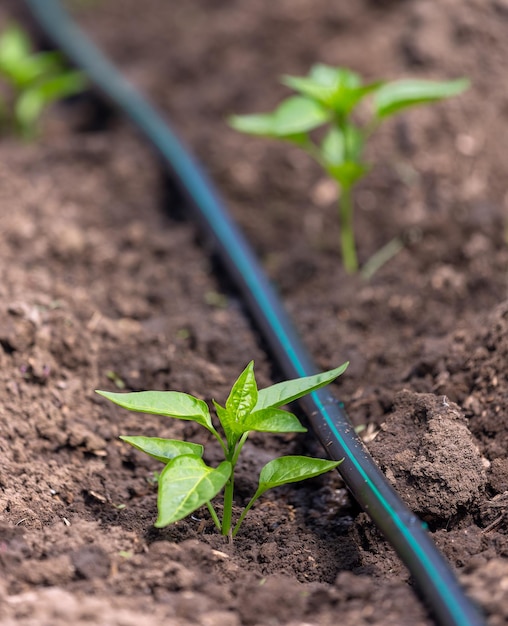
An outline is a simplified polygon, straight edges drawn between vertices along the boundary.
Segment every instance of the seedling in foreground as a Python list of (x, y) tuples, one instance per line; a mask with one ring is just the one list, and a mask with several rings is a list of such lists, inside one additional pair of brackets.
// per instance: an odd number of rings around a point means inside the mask
[[(334, 469), (340, 462), (301, 456), (284, 456), (268, 462), (260, 472), (258, 488), (233, 527), (234, 475), (240, 453), (251, 431), (274, 433), (307, 432), (296, 416), (280, 407), (328, 384), (344, 372), (348, 363), (321, 374), (283, 382), (258, 390), (251, 361), (234, 384), (224, 407), (213, 401), (222, 433), (213, 426), (208, 406), (204, 401), (184, 393), (172, 391), (147, 391), (127, 393), (96, 392), (122, 407), (134, 411), (193, 421), (207, 429), (218, 441), (224, 454), (224, 461), (216, 468), (209, 467), (202, 459), (204, 446), (183, 441), (141, 436), (122, 436), (121, 439), (165, 464), (158, 481), (158, 516), (155, 526), (161, 528), (184, 518), (205, 504), (216, 526), (224, 535), (235, 536), (252, 505), (268, 489), (314, 477)], [(222, 521), (211, 502), (224, 487)]]
[[(355, 272), (358, 268), (357, 256), (353, 225), (353, 206), (352, 191), (355, 185), (369, 170), (369, 166), (363, 160), (363, 152), (366, 141), (385, 119), (411, 106), (438, 101), (461, 93), (468, 88), (469, 82), (465, 79), (442, 82), (419, 80), (380, 81), (364, 84), (360, 76), (349, 69), (318, 64), (312, 67), (309, 74), (305, 77), (285, 76), (281, 81), (299, 94), (285, 99), (272, 113), (235, 116), (230, 118), (231, 126), (241, 132), (288, 141), (299, 146), (318, 162), (340, 187), (339, 216), (342, 258), (346, 272)], [(355, 112), (366, 96), (372, 96), (373, 106), (369, 119), (361, 125), (355, 118)], [(325, 126), (326, 132), (317, 139), (310, 133)]]
[(0, 121), (7, 126), (13, 126), (22, 137), (29, 139), (35, 137), (38, 120), (46, 108), (52, 103), (83, 91), (86, 83), (84, 76), (81, 72), (68, 70), (59, 52), (49, 52), (33, 53), (30, 40), (25, 32), (18, 26), (12, 25), (0, 35), (0, 76), (6, 87), (0, 98)]

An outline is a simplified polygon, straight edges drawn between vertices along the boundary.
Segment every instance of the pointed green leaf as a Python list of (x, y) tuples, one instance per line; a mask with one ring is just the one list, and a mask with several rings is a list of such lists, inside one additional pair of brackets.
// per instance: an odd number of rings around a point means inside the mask
[(291, 402), (330, 383), (344, 372), (348, 365), (348, 361), (337, 368), (323, 373), (288, 381), (281, 382), (264, 389), (259, 390), (257, 403), (255, 407), (255, 411), (272, 407), (275, 408), (282, 406)]
[(386, 84), (377, 91), (374, 97), (375, 110), (378, 117), (382, 118), (393, 114), (405, 108), (419, 104), (442, 100), (460, 94), (466, 90), (470, 84), (467, 79), (456, 79), (458, 80), (440, 82), (436, 81), (418, 80), (402, 80), (393, 82)]
[(81, 92), (86, 86), (86, 79), (84, 73), (78, 71), (66, 72), (59, 75), (46, 79), (35, 88), (40, 92), (45, 104), (51, 103), (57, 100), (71, 96)]
[(0, 66), (5, 64), (9, 65), (25, 58), (32, 53), (30, 40), (24, 31), (16, 25), (12, 25), (6, 29), (0, 37)]
[(353, 88), (341, 89), (336, 92), (332, 98), (330, 104), (331, 108), (333, 108), (335, 112), (347, 117), (363, 98), (379, 88), (380, 88), (383, 83), (380, 81)]
[(238, 436), (242, 431), (235, 429), (235, 421), (233, 417), (226, 408), (222, 406), (214, 400), (212, 400), (216, 410), (216, 412), (226, 437), (227, 442), (230, 447), (234, 447), (235, 442), (238, 440)]
[(209, 430), (213, 430), (209, 409), (205, 402), (185, 393), (170, 391), (146, 391), (126, 393), (117, 393), (97, 390), (96, 393), (129, 410), (144, 413), (166, 416), (178, 419), (195, 421)]
[(80, 92), (85, 88), (86, 80), (83, 73), (79, 72), (66, 72), (66, 73), (37, 82), (35, 85), (24, 90), (16, 102), (15, 111), (16, 120), (21, 130), (26, 136), (30, 136), (34, 134), (37, 121), (45, 107), (53, 102)]
[(43, 78), (49, 77), (53, 74), (62, 70), (61, 62), (58, 53), (42, 53), (39, 55), (34, 55), (8, 63), (0, 63), (0, 73), (7, 77), (18, 88), (33, 86), (35, 82)]
[(230, 419), (228, 416), (228, 412), (226, 408), (221, 406), (221, 405), (214, 400), (212, 400), (213, 403), (217, 413), (220, 422), (223, 427), (223, 429), (225, 424), (229, 423)]
[(215, 469), (207, 466), (199, 456), (189, 455), (183, 455), (175, 458), (166, 465), (159, 478), (158, 505), (158, 516), (155, 526), (161, 528), (186, 517), (200, 507), (213, 499), (221, 490), (231, 475), (232, 467), (228, 461), (224, 461)]
[(273, 133), (278, 137), (282, 138), (293, 135), (312, 130), (327, 122), (329, 118), (329, 113), (321, 105), (316, 102), (300, 96), (295, 96), (287, 99), (275, 110), (273, 121)]
[(55, 76), (62, 72), (65, 67), (65, 62), (61, 53), (54, 51), (48, 51), (31, 55), (27, 57), (25, 62), (29, 65), (33, 78), (37, 77), (48, 77), (52, 75)]
[(167, 463), (174, 458), (178, 456), (191, 454), (196, 456), (201, 457), (203, 453), (203, 446), (198, 444), (183, 441), (160, 438), (156, 437), (134, 436), (120, 436), (120, 439), (128, 443), (137, 449), (162, 462)]
[(312, 68), (309, 76), (303, 77), (287, 76), (283, 77), (282, 82), (301, 94), (319, 102), (325, 106), (344, 116), (349, 115), (356, 105), (367, 95), (379, 88), (382, 84), (380, 81), (362, 85), (360, 76), (346, 68), (334, 67), (318, 64)]
[(229, 120), (230, 125), (237, 130), (250, 134), (287, 139), (298, 136), (327, 122), (329, 118), (328, 112), (318, 103), (300, 96), (294, 96), (283, 101), (273, 113), (236, 116), (232, 116)]
[(253, 409), (256, 404), (258, 395), (257, 385), (254, 374), (254, 364), (252, 360), (234, 383), (224, 408), (214, 400), (213, 401), (217, 413), (228, 442), (229, 446), (233, 446), (239, 436), (245, 432), (244, 422)]
[(315, 100), (326, 106), (330, 105), (334, 91), (334, 86), (323, 85), (309, 77), (284, 76), (282, 79), (282, 83), (303, 95), (313, 100)]
[(347, 116), (361, 99), (371, 91), (370, 85), (362, 87), (361, 82), (361, 77), (357, 74), (346, 68), (336, 67), (336, 68), (318, 64), (312, 68), (311, 73), (312, 78), (330, 90), (330, 95), (327, 101), (327, 106), (343, 117)]
[(248, 417), (244, 422), (244, 432), (251, 431), (276, 433), (293, 432), (307, 432), (307, 429), (303, 426), (295, 415), (287, 411), (273, 408), (268, 408), (253, 412)]
[(289, 483), (296, 482), (315, 477), (327, 472), (337, 467), (342, 461), (331, 461), (309, 457), (301, 456), (283, 456), (275, 459), (266, 464), (261, 471), (259, 479), (259, 486), (256, 493), (259, 495), (270, 489)]
[(346, 68), (329, 66), (324, 64), (316, 64), (311, 69), (309, 76), (321, 85), (330, 87), (334, 89), (341, 88), (354, 89), (361, 86), (361, 79), (358, 74)]
[(226, 403), (226, 410), (236, 424), (241, 424), (245, 418), (252, 410), (256, 404), (258, 396), (257, 386), (254, 374), (254, 364), (252, 360), (244, 370), (235, 382), (232, 388)]
[(272, 113), (268, 113), (264, 114), (238, 115), (231, 116), (228, 120), (230, 126), (237, 131), (249, 134), (270, 137), (275, 137), (274, 128), (274, 117)]

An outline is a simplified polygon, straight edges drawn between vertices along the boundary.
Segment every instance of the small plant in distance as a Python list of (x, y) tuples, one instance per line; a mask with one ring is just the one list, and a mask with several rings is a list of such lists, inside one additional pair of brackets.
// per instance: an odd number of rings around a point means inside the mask
[[(340, 462), (302, 456), (283, 456), (268, 462), (261, 471), (257, 489), (233, 527), (234, 477), (238, 458), (250, 432), (282, 433), (307, 432), (296, 416), (280, 407), (328, 384), (345, 371), (347, 363), (335, 369), (319, 374), (283, 382), (258, 390), (252, 361), (250, 362), (234, 384), (224, 406), (213, 401), (221, 431), (217, 430), (213, 424), (208, 405), (203, 401), (185, 393), (173, 391), (147, 391), (124, 393), (96, 392), (122, 407), (134, 411), (193, 421), (207, 429), (218, 440), (225, 459), (215, 468), (208, 466), (203, 460), (203, 446), (185, 441), (139, 436), (121, 436), (122, 440), (165, 464), (158, 481), (158, 517), (154, 526), (161, 528), (184, 518), (205, 504), (217, 528), (225, 535), (232, 537), (236, 535), (247, 513), (258, 498), (268, 489), (314, 477), (334, 469)], [(211, 501), (224, 489), (222, 516), (221, 520)]]
[(13, 128), (22, 138), (31, 139), (36, 135), (38, 121), (44, 111), (51, 103), (81, 92), (85, 88), (86, 82), (83, 73), (67, 69), (60, 52), (46, 52), (34, 53), (28, 35), (18, 25), (10, 25), (0, 36), (0, 81), (3, 87), (0, 91), (0, 121), (4, 127)]
[[(438, 101), (461, 93), (469, 87), (468, 79), (460, 79), (444, 82), (421, 80), (400, 80), (392, 82), (381, 81), (364, 83), (359, 75), (348, 69), (318, 64), (311, 68), (310, 73), (305, 77), (285, 76), (281, 81), (299, 94), (285, 100), (271, 113), (234, 116), (230, 118), (231, 127), (241, 132), (288, 141), (300, 147), (316, 160), (340, 187), (339, 214), (342, 258), (346, 272), (357, 272), (358, 264), (353, 225), (353, 206), (352, 191), (354, 186), (368, 172), (369, 166), (362, 160), (365, 142), (384, 120), (411, 106)], [(368, 96), (372, 97), (373, 106), (368, 121), (359, 123), (355, 114), (359, 104)], [(322, 127), (326, 128), (324, 134), (316, 137), (312, 132)]]

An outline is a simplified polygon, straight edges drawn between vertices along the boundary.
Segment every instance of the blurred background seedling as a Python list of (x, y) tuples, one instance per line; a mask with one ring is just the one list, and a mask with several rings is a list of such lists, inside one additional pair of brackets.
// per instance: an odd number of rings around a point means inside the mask
[[(443, 82), (411, 79), (390, 82), (380, 81), (364, 83), (360, 75), (346, 68), (316, 64), (305, 77), (285, 76), (281, 81), (298, 94), (285, 99), (272, 113), (240, 115), (230, 117), (230, 125), (240, 132), (287, 141), (300, 147), (318, 162), (339, 187), (340, 191), (338, 203), (342, 260), (347, 273), (355, 273), (359, 268), (354, 231), (352, 188), (368, 173), (370, 166), (363, 159), (365, 143), (384, 120), (412, 106), (435, 102), (460, 94), (468, 88), (469, 82), (466, 78)], [(368, 278), (382, 265), (401, 249), (403, 243), (395, 238), (369, 260), (364, 268), (364, 275)], [(355, 115), (358, 107), (370, 95), (372, 103), (367, 121), (358, 122), (359, 116)]]
[(60, 53), (52, 51), (34, 52), (32, 43), (27, 33), (18, 24), (12, 24), (0, 34), (0, 126), (3, 132), (13, 132), (22, 138), (30, 140), (37, 136), (40, 120), (44, 112), (51, 104), (82, 92), (86, 86), (86, 79), (81, 72), (69, 69)]

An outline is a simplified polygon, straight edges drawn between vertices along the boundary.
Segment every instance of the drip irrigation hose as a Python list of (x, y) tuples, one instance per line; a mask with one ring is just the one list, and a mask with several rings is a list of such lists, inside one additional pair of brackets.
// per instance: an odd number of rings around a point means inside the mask
[[(286, 377), (291, 378), (312, 375), (318, 371), (248, 244), (231, 219), (210, 181), (162, 117), (138, 91), (129, 84), (119, 72), (68, 16), (57, 0), (25, 0), (41, 27), (70, 60), (84, 71), (95, 85), (130, 118), (165, 160), (207, 234), (214, 240), (219, 255), (248, 305), (251, 314), (265, 338)], [(300, 400), (314, 431), (331, 459), (345, 459), (338, 469), (353, 496), (382, 532), (409, 570), (421, 595), (438, 623), (444, 626), (481, 626), (484, 622), (477, 609), (462, 591), (453, 572), (428, 535), (425, 525), (409, 510), (389, 484), (355, 432), (342, 404), (325, 387)]]

